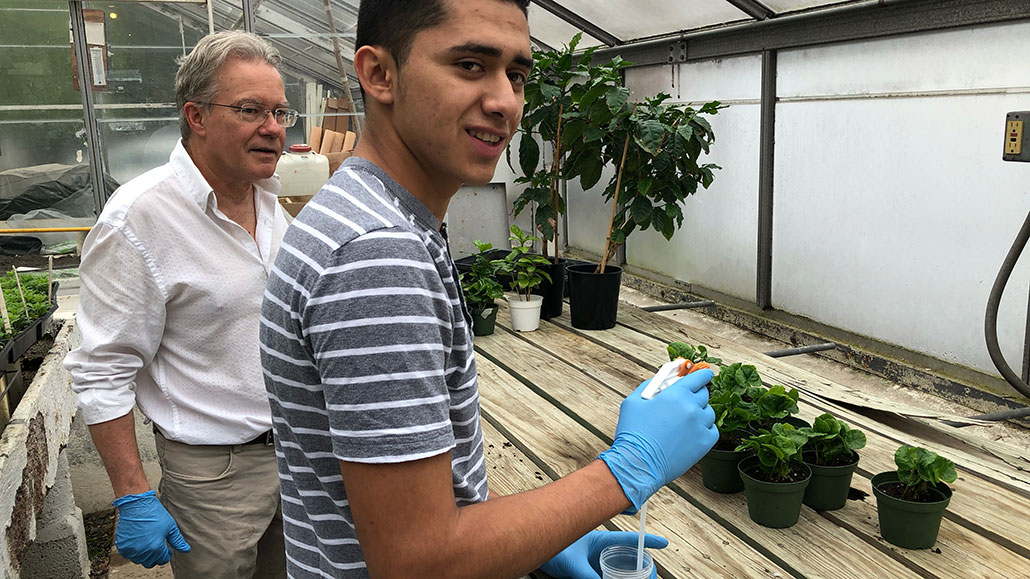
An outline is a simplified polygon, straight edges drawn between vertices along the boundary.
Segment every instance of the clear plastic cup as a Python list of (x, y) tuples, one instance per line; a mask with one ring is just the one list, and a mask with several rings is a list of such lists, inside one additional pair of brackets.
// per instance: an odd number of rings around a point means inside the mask
[(637, 556), (638, 552), (636, 546), (622, 545), (612, 545), (603, 549), (600, 555), (600, 565), (602, 572), (602, 579), (648, 579), (651, 575), (654, 563), (650, 554), (645, 550), (642, 563), (642, 569), (637, 570)]

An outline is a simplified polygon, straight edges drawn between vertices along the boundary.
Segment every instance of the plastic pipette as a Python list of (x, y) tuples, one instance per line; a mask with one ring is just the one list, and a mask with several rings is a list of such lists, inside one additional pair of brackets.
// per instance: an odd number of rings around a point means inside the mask
[(647, 503), (646, 500), (639, 510), (640, 516), (639, 533), (637, 549), (636, 569), (639, 571), (643, 569), (643, 560), (645, 536), (646, 516)]

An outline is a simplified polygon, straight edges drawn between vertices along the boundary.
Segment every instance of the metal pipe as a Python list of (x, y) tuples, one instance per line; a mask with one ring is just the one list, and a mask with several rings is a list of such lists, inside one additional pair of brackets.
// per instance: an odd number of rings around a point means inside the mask
[(702, 301), (686, 302), (683, 303), (648, 306), (644, 306), (640, 308), (645, 311), (652, 312), (686, 309), (711, 306), (715, 305), (715, 301), (706, 300)]
[(836, 344), (832, 342), (811, 345), (785, 349), (771, 351), (765, 352), (765, 355), (775, 358), (807, 353), (836, 349)]
[(30, 233), (46, 233), (69, 232), (89, 232), (93, 227), (60, 227), (58, 228), (36, 228), (14, 229), (0, 229), (0, 235)]

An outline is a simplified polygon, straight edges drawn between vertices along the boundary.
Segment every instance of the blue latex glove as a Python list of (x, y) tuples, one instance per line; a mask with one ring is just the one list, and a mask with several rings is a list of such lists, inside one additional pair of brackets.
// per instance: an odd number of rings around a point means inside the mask
[(644, 382), (622, 402), (614, 441), (611, 447), (599, 456), (608, 466), (632, 504), (623, 514), (634, 514), (652, 494), (669, 482), (679, 477), (704, 456), (718, 441), (718, 430), (714, 425), (715, 415), (708, 403), (707, 385), (713, 377), (711, 369), (702, 369), (688, 374), (649, 400), (642, 399), (641, 393), (650, 380)]
[(150, 568), (170, 562), (172, 554), (168, 545), (181, 552), (190, 552), (190, 547), (182, 535), (175, 521), (156, 496), (154, 489), (144, 493), (126, 495), (118, 498), (112, 503), (118, 510), (118, 517), (115, 543), (119, 554), (133, 562)]
[[(637, 546), (639, 533), (616, 531), (599, 531), (595, 530), (582, 537), (540, 567), (540, 570), (555, 578), (592, 579), (600, 579), (601, 571), (599, 562), (601, 551), (608, 546), (617, 544)], [(669, 543), (666, 539), (657, 535), (647, 534), (645, 538), (645, 547), (651, 549), (665, 548)], [(652, 569), (651, 578), (657, 577), (656, 566)]]

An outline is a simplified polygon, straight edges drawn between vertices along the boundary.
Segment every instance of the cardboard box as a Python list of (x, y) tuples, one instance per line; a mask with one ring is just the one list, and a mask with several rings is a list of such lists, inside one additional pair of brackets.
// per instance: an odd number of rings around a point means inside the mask
[(292, 217), (296, 217), (299, 212), (314, 195), (309, 195), (307, 196), (280, 197), (279, 201), (285, 212)]
[[(352, 117), (342, 116), (323, 116), (321, 124), (323, 128), (337, 132), (344, 133), (351, 129), (350, 122)], [(353, 112), (344, 98), (327, 98), (323, 114), (329, 115)]]
[(352, 151), (345, 151), (341, 152), (325, 154), (325, 155), (329, 160), (329, 167), (330, 175), (334, 174), (345, 159), (352, 155)]

